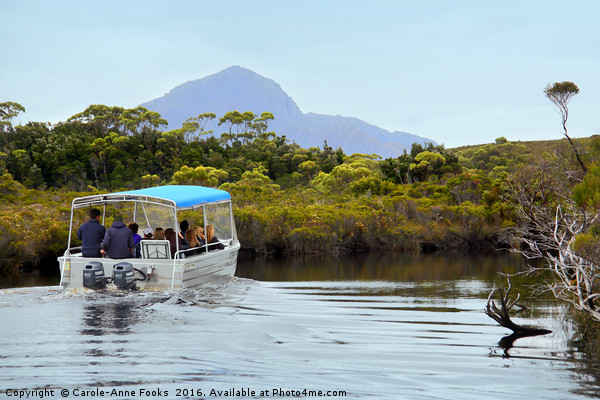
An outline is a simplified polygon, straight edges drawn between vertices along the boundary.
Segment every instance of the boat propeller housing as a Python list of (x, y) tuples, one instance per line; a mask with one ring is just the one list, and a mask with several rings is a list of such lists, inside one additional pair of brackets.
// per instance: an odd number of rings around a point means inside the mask
[(85, 288), (96, 289), (103, 289), (106, 287), (107, 281), (104, 270), (103, 264), (99, 262), (93, 261), (89, 261), (85, 266), (83, 272), (83, 285)]
[(136, 283), (135, 274), (134, 268), (131, 263), (127, 262), (121, 262), (113, 265), (113, 282), (117, 287), (119, 289), (124, 290), (128, 290), (130, 289), (135, 290)]

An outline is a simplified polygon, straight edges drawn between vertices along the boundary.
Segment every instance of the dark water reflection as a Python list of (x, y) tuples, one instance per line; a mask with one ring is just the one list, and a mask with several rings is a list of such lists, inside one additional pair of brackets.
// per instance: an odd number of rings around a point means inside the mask
[[(84, 305), (83, 314), (83, 327), (80, 331), (82, 335), (101, 336), (109, 334), (125, 335), (130, 333), (131, 325), (135, 323), (138, 318), (138, 305), (130, 299), (124, 297), (122, 301), (114, 302), (107, 302), (96, 299), (88, 299), (89, 303)], [(107, 293), (102, 297), (107, 298), (115, 298), (115, 293)]]
[[(423, 285), (417, 289), (422, 291), (435, 290), (440, 296), (463, 296), (462, 292), (456, 289), (456, 285), (464, 285), (465, 281), (490, 282), (505, 286), (506, 278), (499, 273), (512, 274), (526, 270), (528, 261), (518, 254), (505, 252), (496, 254), (432, 254), (408, 253), (355, 256), (325, 257), (310, 256), (287, 259), (265, 259), (243, 260), (238, 263), (236, 276), (263, 281), (376, 281), (421, 283), (434, 282), (443, 282), (443, 285)], [(525, 277), (517, 280), (516, 285), (530, 283)]]
[(576, 327), (575, 331), (569, 341), (569, 357), (575, 361), (575, 366), (570, 370), (576, 375), (580, 385), (574, 392), (585, 395), (591, 398), (600, 398), (600, 323), (592, 322), (575, 317), (574, 323)]
[(47, 265), (44, 265), (42, 270), (28, 271), (23, 272), (3, 269), (0, 269), (0, 289), (21, 287), (44, 286), (51, 286), (56, 285), (60, 282), (59, 273), (59, 267), (58, 262), (52, 262)]

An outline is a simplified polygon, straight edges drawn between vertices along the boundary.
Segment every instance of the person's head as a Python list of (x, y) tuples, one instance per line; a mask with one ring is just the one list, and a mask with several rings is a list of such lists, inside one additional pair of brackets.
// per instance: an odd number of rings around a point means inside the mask
[(188, 230), (189, 226), (189, 222), (186, 220), (182, 220), (180, 223), (180, 228), (181, 232), (184, 232)]
[(206, 241), (209, 242), (211, 241), (215, 234), (214, 227), (213, 225), (207, 225), (205, 231), (206, 229)]
[(144, 229), (143, 233), (145, 238), (152, 238), (153, 236), (153, 231), (151, 227), (148, 227)]
[(97, 219), (101, 215), (101, 211), (98, 209), (94, 209), (96, 208), (92, 209), (91, 208), (90, 214), (90, 218), (93, 219)]
[(120, 214), (116, 214), (114, 217), (113, 222), (123, 222), (123, 218)]
[(165, 231), (165, 239), (166, 239), (170, 242), (171, 252), (172, 256), (175, 253), (178, 247), (178, 242), (176, 234), (173, 228), (167, 228)]
[(164, 240), (165, 238), (164, 229), (160, 227), (157, 227), (154, 232), (154, 239), (159, 240)]
[(186, 231), (185, 238), (191, 247), (199, 247), (200, 244), (197, 239), (196, 233), (195, 231), (190, 229)]
[(202, 226), (198, 226), (194, 228), (196, 235), (200, 236), (200, 237), (204, 235), (204, 228)]
[(133, 222), (128, 225), (128, 228), (134, 233), (138, 233), (139, 227), (139, 225), (137, 223)]

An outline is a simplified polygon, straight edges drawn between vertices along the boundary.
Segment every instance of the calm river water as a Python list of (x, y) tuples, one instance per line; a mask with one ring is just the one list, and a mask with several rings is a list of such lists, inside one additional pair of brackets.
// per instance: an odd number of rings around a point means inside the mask
[[(482, 311), (492, 284), (505, 285), (498, 272), (515, 272), (523, 268), (523, 261), (516, 255), (489, 257), (393, 255), (346, 258), (240, 262), (236, 278), (224, 286), (166, 292), (120, 292), (60, 291), (55, 285), (0, 289), (0, 398), (26, 398), (117, 399), (148, 398), (346, 398), (379, 399), (580, 399), (600, 396), (597, 357), (581, 349), (577, 328), (565, 320), (563, 307), (551, 300), (524, 298), (522, 302), (529, 308), (514, 321), (552, 329), (549, 335), (517, 339), (510, 348), (499, 346), (500, 339), (511, 333), (486, 316)], [(526, 295), (523, 283), (516, 282), (515, 289)]]

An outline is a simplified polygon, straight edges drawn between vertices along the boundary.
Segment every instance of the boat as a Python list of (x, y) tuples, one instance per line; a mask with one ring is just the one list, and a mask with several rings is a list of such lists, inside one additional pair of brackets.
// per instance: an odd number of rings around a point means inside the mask
[[(220, 284), (232, 278), (235, 273), (240, 246), (235, 227), (230, 194), (222, 190), (200, 186), (182, 185), (166, 185), (142, 189), (79, 197), (72, 200), (67, 250), (58, 259), (60, 267), (60, 286), (64, 289), (88, 288), (92, 289), (115, 288), (120, 289), (163, 290), (185, 288), (197, 288), (207, 284)], [(177, 239), (174, 250), (168, 240), (143, 239), (140, 243), (141, 258), (112, 259), (107, 257), (83, 257), (80, 246), (72, 246), (79, 224), (89, 220), (89, 211), (93, 208), (99, 209), (101, 213), (100, 223), (104, 225), (117, 215), (121, 215), (126, 222), (136, 222), (142, 231), (147, 227), (173, 228), (178, 233), (181, 219), (189, 220), (192, 226), (214, 226), (215, 236), (224, 248), (212, 250), (207, 245), (192, 249), (182, 249)]]

